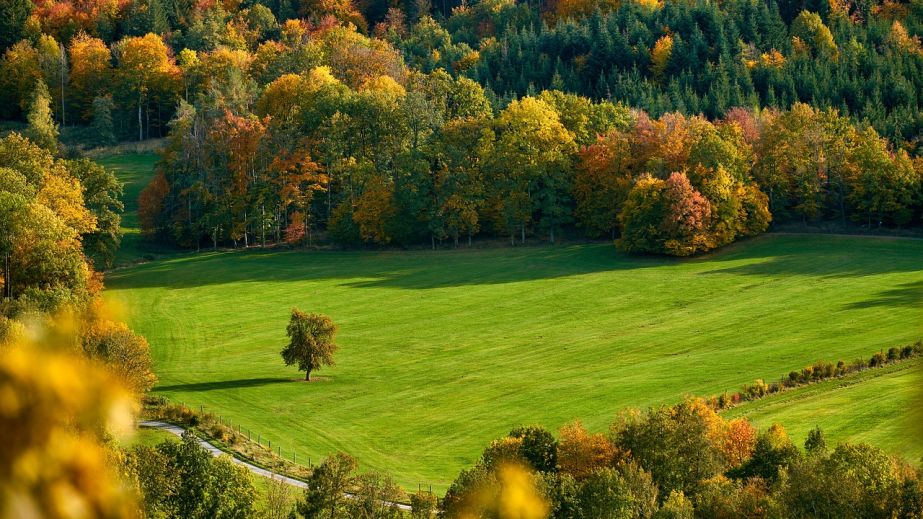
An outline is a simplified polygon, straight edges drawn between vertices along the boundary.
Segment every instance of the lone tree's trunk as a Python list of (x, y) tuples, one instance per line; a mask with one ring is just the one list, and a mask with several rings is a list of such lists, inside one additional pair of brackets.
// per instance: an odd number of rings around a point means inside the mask
[(310, 381), (310, 370), (307, 370), (306, 373), (305, 381)]

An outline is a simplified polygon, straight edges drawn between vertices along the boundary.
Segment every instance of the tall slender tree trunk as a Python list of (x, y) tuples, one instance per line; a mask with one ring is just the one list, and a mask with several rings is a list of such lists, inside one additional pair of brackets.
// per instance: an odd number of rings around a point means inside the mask
[(66, 125), (65, 106), (65, 84), (66, 62), (66, 58), (64, 46), (60, 44), (60, 54), (61, 64), (60, 68), (61, 72), (61, 122), (61, 126), (63, 129)]
[(10, 266), (10, 254), (6, 252), (4, 259), (4, 294), (7, 299), (12, 299), (11, 267)]
[(249, 247), (248, 233), (247, 222), (247, 213), (245, 210), (244, 215), (244, 247), (247, 248)]
[(138, 117), (139, 135), (139, 141), (143, 141), (143, 131), (144, 129), (143, 124), (142, 113), (143, 95), (139, 89), (139, 99), (137, 117)]

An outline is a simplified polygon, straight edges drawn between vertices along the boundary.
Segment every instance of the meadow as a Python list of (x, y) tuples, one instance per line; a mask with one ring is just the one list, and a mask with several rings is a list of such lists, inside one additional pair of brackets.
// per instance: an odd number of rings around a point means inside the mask
[(104, 156), (95, 160), (100, 164), (112, 170), (123, 184), (122, 200), (124, 205), (121, 226), (123, 234), (122, 242), (113, 262), (115, 266), (123, 266), (146, 256), (150, 258), (168, 252), (167, 248), (148, 242), (143, 239), (137, 214), (139, 194), (149, 182), (153, 175), (153, 169), (160, 157), (155, 153), (125, 153)]
[[(489, 441), (522, 424), (538, 423), (553, 429), (578, 418), (590, 429), (603, 431), (622, 409), (677, 402), (685, 395), (707, 395), (734, 389), (757, 378), (772, 380), (816, 360), (852, 359), (922, 338), (923, 240), (774, 234), (743, 242), (710, 255), (688, 260), (622, 255), (610, 243), (443, 251), (262, 251), (205, 253), (177, 256), (108, 273), (106, 297), (125, 303), (128, 322), (151, 342), (159, 382), (154, 391), (180, 403), (205, 408), (251, 430), (305, 460), (341, 450), (356, 456), (364, 469), (385, 470), (410, 489), (421, 483), (442, 491), (462, 467), (470, 465)], [(284, 366), (280, 358), (289, 311), (293, 307), (329, 314), (341, 327), (336, 367), (320, 370), (317, 382), (301, 383), (302, 374)], [(839, 440), (863, 430), (892, 452), (902, 442), (887, 425), (871, 420), (831, 431)], [(796, 412), (771, 411), (798, 432), (815, 424), (803, 398)], [(900, 378), (885, 388), (906, 387), (910, 378)], [(767, 425), (771, 412), (753, 415), (761, 425)], [(788, 423), (801, 415), (803, 425)]]

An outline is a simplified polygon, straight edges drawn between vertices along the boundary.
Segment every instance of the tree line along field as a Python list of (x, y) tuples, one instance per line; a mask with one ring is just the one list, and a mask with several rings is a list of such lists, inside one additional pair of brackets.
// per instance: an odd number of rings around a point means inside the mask
[[(365, 468), (387, 471), (408, 488), (422, 482), (443, 490), (461, 468), (471, 464), (487, 442), (522, 424), (538, 423), (553, 428), (578, 418), (591, 430), (603, 430), (622, 408), (676, 402), (686, 395), (707, 395), (734, 389), (756, 378), (772, 380), (814, 361), (861, 358), (881, 349), (916, 340), (921, 336), (920, 288), (923, 283), (923, 242), (915, 240), (827, 236), (767, 235), (697, 259), (685, 260), (621, 255), (608, 243), (600, 244), (427, 252), (371, 251), (263, 251), (191, 254), (123, 269), (107, 274), (107, 297), (126, 303), (130, 325), (150, 341), (160, 382), (155, 391), (175, 401), (205, 408), (253, 430), (306, 460), (342, 450), (356, 456)], [(285, 368), (278, 354), (285, 342), (285, 324), (292, 307), (329, 314), (341, 326), (337, 366), (318, 371), (318, 383), (304, 384), (294, 368)], [(908, 440), (883, 433), (883, 448), (895, 448)], [(834, 440), (848, 439), (857, 427), (833, 430)], [(888, 431), (887, 425), (868, 421), (861, 429)], [(910, 379), (899, 379), (889, 387), (903, 387)]]

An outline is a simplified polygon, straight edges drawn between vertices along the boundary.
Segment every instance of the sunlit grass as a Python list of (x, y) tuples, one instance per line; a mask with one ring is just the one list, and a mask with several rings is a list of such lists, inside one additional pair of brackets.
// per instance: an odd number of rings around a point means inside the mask
[[(301, 462), (342, 449), (358, 458), (363, 468), (387, 471), (412, 490), (420, 483), (442, 491), (462, 467), (470, 465), (489, 441), (522, 424), (540, 423), (552, 429), (579, 418), (591, 429), (603, 431), (622, 408), (675, 402), (687, 394), (707, 395), (735, 389), (757, 378), (771, 380), (814, 361), (849, 360), (923, 338), (923, 241), (851, 237), (766, 235), (703, 258), (684, 260), (620, 255), (608, 244), (480, 250), (393, 252), (231, 252), (181, 256), (116, 271), (107, 276), (108, 297), (124, 300), (131, 309), (130, 323), (150, 341), (160, 382), (155, 391), (175, 401), (214, 412), (295, 453)], [(280, 359), (291, 307), (329, 314), (341, 327), (336, 367), (318, 371), (319, 382), (307, 384)], [(900, 439), (886, 432), (875, 438), (887, 449), (898, 452)], [(785, 423), (797, 432), (813, 424)]]

